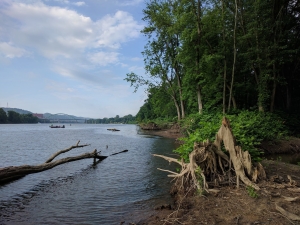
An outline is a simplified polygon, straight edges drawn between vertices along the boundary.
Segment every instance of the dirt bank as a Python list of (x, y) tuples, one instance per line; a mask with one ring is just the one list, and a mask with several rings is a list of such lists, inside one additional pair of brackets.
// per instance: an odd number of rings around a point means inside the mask
[[(272, 224), (276, 225), (283, 224), (300, 224), (300, 220), (291, 220), (284, 213), (280, 212), (281, 208), (300, 217), (300, 166), (285, 163), (278, 160), (264, 160), (262, 163), (265, 169), (267, 176), (267, 180), (259, 183), (260, 191), (251, 190), (245, 186), (241, 186), (238, 190), (235, 185), (227, 186), (219, 186), (214, 188), (220, 191), (216, 194), (207, 194), (203, 196), (195, 194), (192, 196), (175, 196), (173, 205), (165, 205), (158, 207), (155, 212), (149, 212), (149, 215), (139, 220), (129, 224), (143, 225), (174, 224), (183, 224), (187, 225), (202, 224), (218, 224), (222, 225), (233, 224)], [(291, 139), (279, 141), (275, 143), (265, 142), (260, 146), (267, 154), (280, 153), (290, 154), (300, 152), (300, 138), (289, 138)], [(179, 132), (170, 130), (158, 130), (154, 131), (146, 131), (152, 135), (156, 135), (176, 139), (183, 136)], [(287, 197), (291, 199), (295, 197), (295, 201), (291, 202), (286, 200)]]
[[(285, 197), (299, 197), (300, 193), (294, 192), (295, 190), (299, 190), (300, 184), (300, 166), (282, 163), (282, 162), (266, 160), (263, 164), (266, 170), (268, 180), (259, 184), (261, 190), (252, 194), (258, 197), (251, 197), (251, 192), (245, 186), (238, 189), (234, 186), (220, 187), (216, 188), (221, 191), (217, 194), (208, 194), (204, 196), (194, 195), (196, 196), (183, 197), (178, 204), (171, 209), (165, 209), (157, 210), (155, 214), (150, 215), (147, 219), (137, 221), (133, 224), (145, 225), (168, 224), (184, 224), (188, 225), (201, 224), (250, 224), (300, 224), (300, 221), (292, 221), (285, 216), (276, 209), (276, 205), (281, 207), (287, 211), (300, 216), (300, 198), (293, 202), (284, 201)], [(289, 180), (287, 176), (289, 174), (294, 182), (298, 183), (293, 185), (289, 184)]]
[(268, 141), (262, 142), (260, 146), (258, 147), (260, 148), (267, 154), (274, 154), (278, 153), (283, 154), (287, 154), (300, 153), (300, 138), (292, 137), (278, 141), (272, 141), (274, 142)]
[(152, 135), (164, 137), (168, 138), (177, 139), (184, 136), (180, 131), (180, 128), (178, 124), (175, 124), (170, 127), (171, 128), (165, 129), (161, 128), (157, 129), (149, 129), (149, 127), (158, 127), (154, 125), (153, 125), (146, 127), (146, 129), (144, 129), (145, 127), (141, 126), (142, 130), (143, 129), (143, 133)]

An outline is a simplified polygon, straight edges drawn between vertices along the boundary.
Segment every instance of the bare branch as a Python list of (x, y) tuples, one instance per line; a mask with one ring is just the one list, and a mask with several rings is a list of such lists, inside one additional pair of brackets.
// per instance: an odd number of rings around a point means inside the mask
[(66, 149), (62, 150), (59, 151), (53, 154), (45, 163), (49, 163), (50, 162), (56, 157), (61, 154), (69, 151), (75, 148), (80, 148), (91, 145), (89, 144), (79, 145), (80, 140), (79, 140), (76, 145), (74, 145)]

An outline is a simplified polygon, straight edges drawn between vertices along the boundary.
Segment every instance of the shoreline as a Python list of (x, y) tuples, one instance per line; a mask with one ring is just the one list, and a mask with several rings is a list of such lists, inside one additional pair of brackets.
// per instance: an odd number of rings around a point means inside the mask
[[(220, 192), (217, 194), (207, 194), (203, 196), (196, 195), (183, 197), (181, 196), (172, 196), (174, 202), (170, 205), (166, 204), (149, 211), (148, 215), (144, 215), (139, 221), (135, 221), (134, 225), (183, 224), (191, 225), (196, 224), (276, 224), (291, 224), (289, 220), (276, 209), (276, 205), (279, 205), (287, 211), (300, 216), (300, 201), (287, 202), (283, 199), (287, 196), (290, 197), (296, 197), (300, 194), (289, 190), (292, 189), (300, 190), (300, 166), (282, 162), (279, 159), (275, 160), (263, 160), (262, 163), (265, 169), (267, 176), (267, 180), (258, 183), (261, 189), (257, 191), (258, 197), (252, 198), (246, 186), (242, 184), (239, 189), (234, 185), (216, 187)], [(288, 140), (283, 140), (277, 143), (264, 143), (261, 147), (269, 154), (273, 154), (284, 153), (290, 155), (299, 152), (300, 138), (291, 138)], [(170, 129), (165, 129), (161, 130), (142, 130), (147, 134), (176, 139), (184, 136), (178, 132), (175, 132)], [(289, 185), (289, 175), (297, 184)], [(179, 207), (174, 203), (181, 198)]]
[(144, 134), (152, 135), (157, 136), (173, 139), (177, 139), (176, 140), (185, 136), (178, 131), (173, 129), (162, 129), (160, 130), (142, 130)]

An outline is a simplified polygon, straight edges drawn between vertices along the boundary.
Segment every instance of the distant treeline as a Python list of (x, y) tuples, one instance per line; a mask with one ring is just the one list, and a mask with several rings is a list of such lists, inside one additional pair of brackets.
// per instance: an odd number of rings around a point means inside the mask
[(0, 124), (9, 123), (16, 123), (14, 124), (23, 123), (38, 123), (38, 118), (29, 113), (30, 114), (20, 114), (14, 111), (9, 111), (6, 113), (1, 107), (0, 110)]
[(118, 123), (129, 124), (135, 124), (136, 122), (136, 117), (130, 114), (123, 117), (119, 117), (119, 115), (116, 115), (116, 117), (99, 119), (90, 119), (85, 122), (91, 124), (97, 123), (98, 125), (99, 123), (104, 124)]

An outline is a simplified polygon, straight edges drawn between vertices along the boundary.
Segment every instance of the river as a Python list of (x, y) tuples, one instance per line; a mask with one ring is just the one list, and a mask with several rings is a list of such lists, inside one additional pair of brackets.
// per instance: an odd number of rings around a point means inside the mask
[[(48, 124), (16, 125), (0, 125), (0, 167), (24, 165), (33, 165), (42, 163), (58, 150), (64, 149), (76, 144), (79, 139), (81, 144), (91, 144), (84, 148), (77, 148), (57, 158), (78, 155), (96, 149), (101, 151), (102, 155), (108, 155), (128, 148), (128, 152), (110, 156), (95, 166), (92, 165), (93, 159), (86, 159), (61, 165), (49, 170), (39, 173), (28, 175), (16, 181), (0, 186), (0, 224), (100, 224), (107, 225), (118, 224), (122, 221), (131, 222), (137, 221), (156, 206), (171, 201), (168, 193), (170, 188), (170, 180), (164, 172), (157, 170), (158, 167), (170, 169), (169, 163), (160, 158), (154, 157), (150, 154), (160, 154), (171, 155), (176, 146), (175, 140), (143, 134), (136, 125), (69, 124), (63, 129), (51, 129)], [(121, 130), (117, 132), (108, 131), (107, 128), (115, 128)]]

